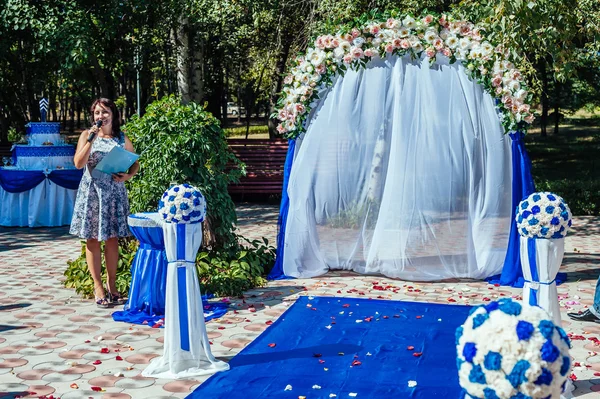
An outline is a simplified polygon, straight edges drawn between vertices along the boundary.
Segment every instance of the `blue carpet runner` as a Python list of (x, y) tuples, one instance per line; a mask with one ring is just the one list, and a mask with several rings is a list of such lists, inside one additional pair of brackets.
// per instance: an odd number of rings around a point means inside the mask
[(190, 394), (188, 398), (206, 399), (265, 398), (347, 399), (418, 398), (462, 398), (457, 374), (455, 344), (455, 330), (466, 319), (471, 308), (467, 306), (331, 297), (300, 297), (278, 320), (229, 362), (231, 370), (214, 375)]

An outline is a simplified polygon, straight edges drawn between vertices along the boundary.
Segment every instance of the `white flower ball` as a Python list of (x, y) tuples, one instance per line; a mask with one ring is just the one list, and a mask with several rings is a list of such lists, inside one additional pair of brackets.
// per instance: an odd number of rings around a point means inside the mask
[(499, 301), (475, 308), (462, 326), (456, 330), (457, 362), (460, 384), (467, 393), (467, 398), (490, 399), (530, 398), (535, 399), (559, 399), (571, 370), (571, 362), (569, 354), (570, 342), (564, 330), (554, 324), (550, 316), (542, 308), (523, 305), (509, 298), (504, 298)]
[(202, 222), (206, 214), (206, 202), (203, 196), (197, 188), (188, 184), (183, 184), (172, 187), (165, 192), (159, 202), (159, 213), (164, 221), (168, 223), (195, 223)]
[(519, 234), (524, 237), (535, 238), (557, 239), (565, 237), (570, 229), (572, 224), (572, 215), (568, 206), (560, 196), (549, 192), (535, 192), (525, 199), (518, 205), (515, 218), (517, 223)]

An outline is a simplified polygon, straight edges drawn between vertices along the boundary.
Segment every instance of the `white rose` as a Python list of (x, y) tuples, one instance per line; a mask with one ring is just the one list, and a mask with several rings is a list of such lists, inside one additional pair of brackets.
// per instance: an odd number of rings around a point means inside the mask
[(416, 20), (409, 16), (406, 16), (403, 20), (402, 22), (403, 26), (410, 29), (414, 29), (416, 26)]
[(334, 49), (333, 54), (335, 59), (340, 60), (342, 59), (345, 54), (345, 50), (340, 47), (338, 47)]
[(459, 46), (461, 50), (465, 51), (469, 49), (471, 45), (471, 41), (467, 38), (461, 38), (459, 41)]

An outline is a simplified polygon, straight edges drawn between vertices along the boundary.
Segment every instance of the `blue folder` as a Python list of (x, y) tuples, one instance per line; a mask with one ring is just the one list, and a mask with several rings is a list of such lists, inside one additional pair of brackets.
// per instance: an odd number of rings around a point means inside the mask
[(94, 169), (109, 174), (126, 172), (139, 157), (139, 155), (126, 150), (116, 145), (97, 165)]

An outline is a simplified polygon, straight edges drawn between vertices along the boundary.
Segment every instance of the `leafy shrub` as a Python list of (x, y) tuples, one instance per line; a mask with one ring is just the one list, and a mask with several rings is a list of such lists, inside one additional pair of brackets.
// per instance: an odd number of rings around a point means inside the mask
[(156, 211), (159, 199), (172, 182), (193, 184), (200, 189), (207, 201), (207, 213), (210, 226), (215, 235), (215, 249), (219, 249), (237, 246), (237, 239), (232, 229), (236, 221), (235, 207), (226, 189), (229, 183), (238, 181), (239, 177), (246, 171), (227, 146), (227, 142), (218, 120), (197, 103), (183, 105), (176, 96), (168, 96), (149, 105), (143, 117), (134, 116), (124, 129), (140, 157), (140, 170), (137, 176), (128, 182), (128, 191), (132, 212)]
[[(131, 212), (156, 211), (159, 199), (172, 182), (193, 184), (201, 190), (207, 201), (207, 221), (214, 236), (214, 242), (199, 251), (196, 264), (204, 291), (219, 295), (239, 295), (245, 290), (265, 283), (264, 277), (274, 262), (275, 251), (265, 239), (263, 243), (256, 240), (251, 242), (235, 233), (236, 216), (234, 204), (227, 190), (228, 183), (236, 181), (246, 171), (228, 148), (226, 139), (218, 121), (200, 105), (192, 103), (183, 106), (177, 97), (169, 96), (151, 104), (142, 118), (134, 116), (124, 128), (140, 157), (140, 171), (135, 178), (127, 182)], [(85, 243), (83, 243), (81, 256), (67, 265), (65, 286), (75, 288), (77, 293), (89, 297), (93, 296), (93, 282), (85, 261)], [(120, 292), (128, 292), (131, 279), (130, 268), (139, 243), (134, 239), (120, 240), (120, 259), (117, 274), (117, 287)]]
[(563, 197), (569, 206), (573, 215), (592, 215), (596, 216), (600, 215), (600, 181), (596, 179), (591, 179), (587, 180), (581, 179), (539, 180), (535, 179), (536, 191), (551, 191)]
[[(224, 129), (225, 134), (227, 137), (231, 137), (238, 136), (245, 137), (246, 133), (246, 126), (229, 128)], [(269, 130), (267, 124), (262, 126), (249, 126), (249, 135), (268, 134)]]

